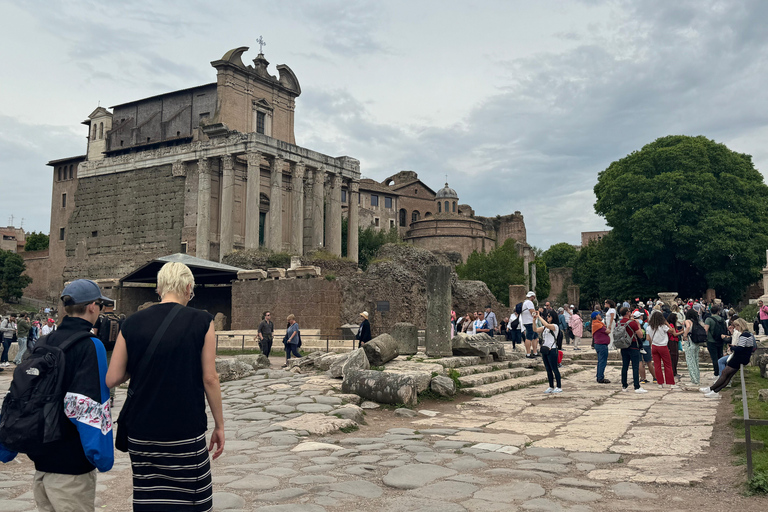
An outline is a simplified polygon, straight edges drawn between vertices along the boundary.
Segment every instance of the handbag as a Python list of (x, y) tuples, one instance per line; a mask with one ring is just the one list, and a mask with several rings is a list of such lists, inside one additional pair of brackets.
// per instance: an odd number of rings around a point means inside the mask
[[(120, 451), (126, 452), (128, 448), (127, 445), (127, 438), (126, 423), (130, 413), (130, 406), (133, 402), (131, 399), (139, 389), (142, 389), (142, 384), (147, 381), (140, 381), (134, 385), (136, 381), (132, 378), (130, 382), (126, 400), (116, 421), (117, 425), (115, 437), (115, 448)], [(133, 375), (145, 375), (154, 352), (158, 345), (160, 340), (167, 330), (174, 318), (184, 307), (180, 304), (176, 304), (169, 313), (156, 332), (138, 365), (137, 370)]]

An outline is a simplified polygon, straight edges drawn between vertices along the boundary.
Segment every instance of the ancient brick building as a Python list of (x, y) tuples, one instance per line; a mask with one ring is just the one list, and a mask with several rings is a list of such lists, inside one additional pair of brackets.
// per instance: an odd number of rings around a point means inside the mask
[[(360, 176), (359, 161), (346, 156), (332, 157), (296, 145), (294, 133), (295, 100), (302, 92), (297, 78), (288, 66), (277, 65), (278, 77), (269, 74), (267, 61), (261, 52), (248, 67), (240, 60), (247, 47), (233, 49), (211, 64), (217, 71), (217, 82), (116, 105), (109, 110), (100, 106), (82, 123), (89, 127), (86, 155), (50, 161), (54, 179), (51, 222), (50, 279), (51, 297), (60, 291), (63, 281), (78, 277), (101, 278), (120, 277), (155, 257), (181, 252), (216, 261), (234, 249), (264, 246), (273, 250), (304, 254), (320, 247), (340, 256), (342, 199), (357, 205)], [(354, 208), (349, 218), (348, 256), (356, 261), (358, 210)]]

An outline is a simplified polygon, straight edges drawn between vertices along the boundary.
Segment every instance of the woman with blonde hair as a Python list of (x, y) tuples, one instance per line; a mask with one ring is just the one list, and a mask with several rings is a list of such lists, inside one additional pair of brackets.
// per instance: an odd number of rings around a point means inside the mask
[[(220, 386), (215, 367), (216, 345), (213, 317), (209, 313), (186, 306), (194, 296), (194, 278), (190, 269), (182, 263), (172, 262), (164, 264), (157, 277), (157, 291), (161, 298), (160, 303), (136, 313), (126, 319), (119, 334), (106, 378), (107, 386), (113, 387), (130, 379), (128, 395), (118, 420), (116, 447), (129, 452), (133, 474), (133, 511), (207, 511), (212, 509), (212, 481), (208, 452), (214, 450), (212, 458), (216, 459), (223, 452), (225, 435)], [(206, 450), (206, 398), (214, 420), (214, 427), (209, 445)]]

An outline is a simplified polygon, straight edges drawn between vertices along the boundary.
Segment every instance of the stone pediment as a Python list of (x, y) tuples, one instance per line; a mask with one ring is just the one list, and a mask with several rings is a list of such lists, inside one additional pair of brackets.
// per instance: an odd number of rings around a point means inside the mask
[(113, 114), (109, 112), (106, 108), (98, 106), (88, 117), (89, 119), (93, 119), (98, 117), (107, 116), (111, 117)]
[(273, 110), (273, 106), (264, 98), (260, 98), (252, 101), (253, 106), (258, 107), (260, 107), (269, 110)]

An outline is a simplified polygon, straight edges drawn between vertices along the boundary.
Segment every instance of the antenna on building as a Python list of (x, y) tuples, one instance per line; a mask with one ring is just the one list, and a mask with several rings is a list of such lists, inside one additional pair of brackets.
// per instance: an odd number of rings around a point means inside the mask
[(23, 229), (24, 218), (21, 219), (20, 228)]
[(10, 215), (9, 220), (9, 226), (13, 226), (14, 218), (14, 216), (12, 215)]

